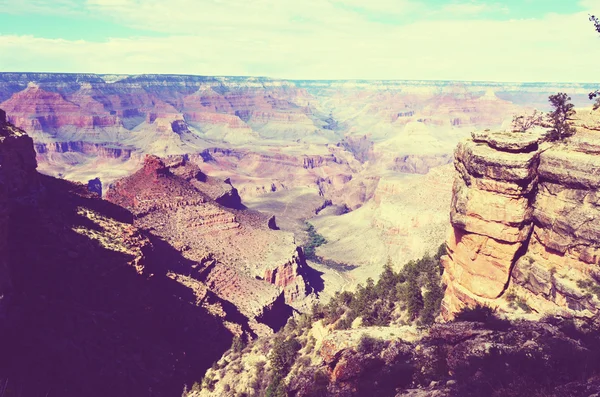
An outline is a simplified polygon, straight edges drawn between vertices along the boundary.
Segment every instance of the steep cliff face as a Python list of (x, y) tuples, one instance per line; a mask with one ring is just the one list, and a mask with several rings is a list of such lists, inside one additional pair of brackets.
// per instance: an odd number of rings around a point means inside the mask
[[(0, 352), (0, 388), (5, 395), (42, 396), (152, 395), (167, 396), (179, 394), (186, 383), (200, 380), (202, 374), (231, 343), (233, 333), (250, 332), (246, 318), (198, 281), (180, 282), (183, 274), (188, 274), (196, 263), (182, 257), (178, 250), (134, 227), (132, 214), (123, 208), (100, 199), (83, 185), (42, 175), (36, 172), (36, 159), (32, 140), (21, 130), (6, 122), (4, 111), (0, 113)], [(200, 339), (211, 343), (198, 343)]]
[(264, 275), (265, 281), (284, 289), (286, 302), (294, 302), (308, 295), (311, 291), (307, 277), (307, 267), (303, 253), (300, 248), (296, 248), (288, 261), (274, 268), (266, 268)]
[(600, 279), (600, 209), (600, 134), (581, 128), (576, 137), (566, 143), (550, 144), (541, 142), (540, 136), (520, 133), (474, 133), (472, 138), (459, 144), (455, 152), (455, 166), (457, 174), (454, 184), (450, 218), (452, 227), (447, 243), (448, 255), (443, 258), (447, 288), (443, 304), (445, 317), (450, 318), (465, 305), (485, 304), (512, 312), (518, 305), (522, 310), (542, 313), (557, 313), (580, 317), (598, 317), (600, 306), (598, 283)]
[(37, 165), (32, 140), (22, 131), (7, 122), (6, 113), (0, 109), (0, 327), (6, 308), (6, 303), (9, 299), (12, 291), (12, 283), (9, 268), (9, 225), (11, 210), (11, 198), (18, 197), (26, 197), (38, 190)]

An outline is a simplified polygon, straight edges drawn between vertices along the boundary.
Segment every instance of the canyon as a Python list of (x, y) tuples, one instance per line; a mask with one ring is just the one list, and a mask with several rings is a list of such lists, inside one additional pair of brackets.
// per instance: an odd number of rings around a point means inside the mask
[[(219, 394), (232, 384), (246, 392), (251, 385), (232, 368), (247, 360), (246, 372), (254, 374), (256, 357), (265, 362), (275, 339), (286, 333), (302, 341), (303, 364), (295, 363), (299, 380), (287, 379), (287, 387), (300, 393), (308, 379), (302, 365), (325, 371), (331, 395), (353, 395), (364, 386), (378, 387), (382, 373), (410, 361), (412, 374), (419, 363), (439, 359), (456, 372), (491, 341), (507, 352), (533, 338), (541, 350), (551, 352), (555, 336), (570, 347), (579, 343), (568, 329), (545, 316), (595, 322), (600, 312), (600, 237), (598, 208), (600, 181), (600, 117), (598, 111), (579, 109), (575, 123), (578, 134), (563, 143), (545, 142), (542, 131), (509, 133), (512, 115), (544, 107), (543, 97), (566, 88), (581, 105), (591, 87), (584, 84), (529, 84), (403, 81), (288, 81), (264, 78), (155, 75), (123, 76), (0, 73), (0, 117), (0, 347), (11, 359), (0, 362), (0, 379), (11, 379), (17, 393), (107, 395), (179, 395), (186, 385), (201, 384), (204, 372), (215, 378)], [(344, 313), (325, 326), (314, 310), (350, 291), (360, 291), (384, 270), (393, 274), (418, 257), (427, 265), (444, 242), (440, 322), (424, 332), (400, 301), (385, 325), (368, 327), (360, 315), (344, 325)], [(429, 391), (434, 395), (452, 395), (463, 386), (452, 384), (459, 373), (423, 374), (398, 386), (415, 395)], [(545, 321), (540, 323), (470, 325), (454, 321), (464, 310), (483, 305), (510, 318)], [(386, 340), (382, 358), (357, 353), (363, 334)], [(421, 299), (433, 294), (425, 273), (414, 277)], [(397, 300), (406, 299), (406, 275), (398, 276)], [(226, 351), (233, 344), (255, 340), (245, 353)], [(363, 373), (371, 365), (380, 366), (378, 375)], [(28, 378), (33, 361), (35, 374), (46, 374), (33, 381)], [(587, 362), (593, 346), (579, 352)], [(216, 395), (206, 388), (191, 395)], [(466, 372), (478, 374), (476, 364)], [(467, 338), (457, 341), (454, 332)]]
[[(547, 94), (567, 89), (581, 105), (592, 86), (581, 84), (530, 84), (417, 81), (299, 81), (251, 77), (223, 77), (163, 75), (116, 75), (17, 73), (0, 73), (0, 108), (7, 110), (9, 122), (27, 131), (34, 141), (40, 173), (84, 183), (99, 178), (104, 195), (117, 180), (134, 174), (144, 166), (145, 156), (187, 156), (187, 162), (197, 165), (207, 176), (230, 181), (248, 207), (274, 215), (283, 230), (293, 233), (298, 246), (307, 242), (304, 222), (309, 219), (329, 242), (316, 250), (321, 259), (357, 267), (355, 274), (344, 272), (341, 282), (351, 288), (379, 270), (389, 257), (394, 259), (395, 267), (436, 247), (444, 241), (446, 208), (451, 198), (451, 178), (447, 177), (454, 147), (473, 130), (505, 127), (515, 113), (546, 107)], [(357, 247), (355, 234), (345, 232), (346, 223), (362, 233), (364, 250)], [(315, 217), (315, 212), (327, 202), (332, 206)], [(433, 198), (430, 206), (417, 196)], [(324, 277), (332, 279), (326, 266)]]

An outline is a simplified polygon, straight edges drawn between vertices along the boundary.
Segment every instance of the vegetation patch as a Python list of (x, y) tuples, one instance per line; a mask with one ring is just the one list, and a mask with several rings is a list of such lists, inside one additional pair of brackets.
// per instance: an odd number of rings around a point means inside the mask
[(439, 313), (444, 291), (441, 282), (441, 276), (443, 269), (440, 263), (440, 258), (445, 252), (445, 247), (441, 246), (433, 257), (426, 256), (416, 261), (410, 261), (399, 272), (395, 272), (390, 261), (386, 264), (377, 284), (370, 277), (364, 286), (359, 284), (355, 292), (346, 292), (337, 293), (328, 304), (324, 305), (317, 304), (313, 306), (313, 316), (317, 319), (323, 318), (325, 324), (335, 324), (336, 329), (348, 329), (355, 320), (360, 317), (364, 326), (387, 326), (403, 317), (409, 322), (416, 321), (422, 325), (432, 324)]
[(319, 261), (316, 255), (316, 248), (327, 243), (326, 239), (321, 235), (317, 232), (313, 225), (306, 221), (306, 230), (309, 236), (309, 240), (308, 241), (303, 248), (304, 253), (307, 259), (315, 261)]

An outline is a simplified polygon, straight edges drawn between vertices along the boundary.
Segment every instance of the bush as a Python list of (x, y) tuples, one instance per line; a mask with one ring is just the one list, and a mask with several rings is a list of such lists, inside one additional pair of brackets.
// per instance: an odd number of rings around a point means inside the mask
[(494, 315), (494, 310), (488, 306), (482, 305), (478, 305), (474, 307), (466, 307), (461, 310), (455, 317), (455, 321), (481, 322), (488, 322)]
[(294, 362), (297, 352), (301, 347), (300, 343), (294, 338), (283, 339), (280, 337), (276, 337), (269, 357), (270, 363), (275, 375), (283, 378), (289, 371)]
[(268, 397), (287, 397), (287, 393), (285, 387), (282, 377), (278, 376), (275, 376), (275, 377), (269, 385), (267, 389), (266, 390), (265, 396)]
[(327, 396), (327, 388), (329, 384), (329, 378), (326, 373), (321, 370), (317, 370), (314, 374), (313, 379), (313, 386), (311, 395), (316, 397), (323, 396)]
[(335, 324), (334, 328), (337, 330), (343, 330), (350, 329), (352, 325), (353, 320), (348, 316), (345, 316), (337, 321)]
[(194, 382), (191, 389), (192, 392), (200, 392), (202, 388), (201, 384), (198, 382)]
[(577, 283), (578, 287), (586, 291), (591, 294), (595, 295), (599, 300), (600, 298), (600, 285), (597, 283), (593, 281), (589, 280), (578, 280)]
[(236, 336), (233, 338), (231, 350), (235, 353), (241, 353), (244, 348), (246, 344), (242, 338), (238, 336)]
[(379, 339), (370, 336), (366, 334), (362, 334), (360, 338), (357, 347), (357, 352), (364, 354), (378, 354), (381, 350), (385, 342)]

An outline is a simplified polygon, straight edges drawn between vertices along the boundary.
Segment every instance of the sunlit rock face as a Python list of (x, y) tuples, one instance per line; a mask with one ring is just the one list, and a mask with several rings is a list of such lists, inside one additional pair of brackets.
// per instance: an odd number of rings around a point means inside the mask
[(163, 239), (183, 253), (184, 257), (197, 263), (188, 276), (204, 283), (220, 297), (232, 303), (245, 315), (254, 321), (251, 325), (256, 333), (264, 333), (262, 321), (272, 313), (279, 310), (283, 314), (279, 320), (285, 321), (286, 306), (304, 298), (312, 292), (307, 276), (306, 262), (291, 233), (275, 230), (269, 226), (269, 216), (245, 209), (235, 189), (229, 182), (208, 176), (185, 156), (174, 156), (163, 159), (150, 155), (145, 158), (143, 167), (132, 176), (118, 180), (106, 194), (108, 200), (131, 210), (135, 217), (135, 225)]
[(460, 143), (455, 152), (456, 177), (454, 184), (450, 218), (452, 227), (447, 242), (448, 255), (443, 258), (447, 288), (443, 304), (445, 318), (450, 318), (463, 307), (484, 304), (510, 311), (515, 307), (509, 303), (516, 299), (537, 313), (557, 313), (580, 317), (597, 317), (600, 307), (600, 294), (596, 295), (600, 273), (600, 209), (600, 133), (580, 127), (577, 135), (565, 143), (541, 143), (540, 137), (533, 134), (511, 133), (477, 133), (470, 139)]

